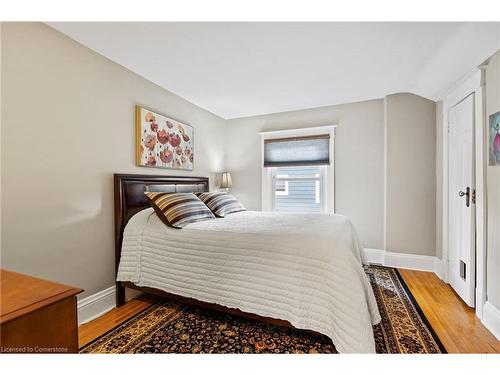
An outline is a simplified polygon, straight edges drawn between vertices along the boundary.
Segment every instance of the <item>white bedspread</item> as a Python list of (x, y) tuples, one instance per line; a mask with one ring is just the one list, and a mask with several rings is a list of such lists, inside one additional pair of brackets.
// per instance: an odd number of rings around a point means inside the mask
[(330, 337), (340, 353), (374, 353), (375, 349), (372, 326), (381, 321), (374, 295), (361, 263), (360, 249), (354, 228), (346, 216), (322, 214), (299, 214), (247, 211), (229, 215), (225, 218), (192, 224), (183, 229), (171, 229), (161, 222), (151, 209), (146, 209), (132, 217), (125, 229), (117, 281), (130, 281), (139, 286), (153, 287), (175, 294), (225, 306), (260, 315), (290, 321), (296, 328), (317, 331)]

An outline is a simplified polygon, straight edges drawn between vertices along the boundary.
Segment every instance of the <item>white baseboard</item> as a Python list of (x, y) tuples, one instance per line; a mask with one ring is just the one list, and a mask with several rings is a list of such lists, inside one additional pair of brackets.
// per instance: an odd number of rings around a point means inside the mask
[(389, 252), (379, 249), (365, 248), (363, 252), (364, 254), (364, 259), (366, 263), (378, 264), (390, 267), (422, 271), (433, 272), (441, 279), (443, 279), (443, 262), (438, 258), (434, 256), (415, 255), (413, 254)]
[(483, 318), (483, 314), (485, 303), (486, 305), (487, 297), (486, 292), (484, 292), (480, 290), (476, 287), (475, 294), (475, 309), (476, 315), (482, 322)]
[(443, 260), (438, 258), (439, 257), (434, 257), (434, 272), (439, 278), (445, 282), (447, 282), (446, 277), (446, 269), (445, 271), (446, 264)]
[(487, 329), (500, 341), (500, 310), (499, 310), (489, 302), (486, 302), (483, 307), (482, 314), (482, 322)]
[(108, 288), (85, 298), (78, 301), (77, 305), (78, 317), (78, 324), (80, 325), (87, 322), (92, 320), (100, 316), (109, 311), (116, 306), (116, 289), (114, 285)]
[(435, 268), (435, 257), (400, 253), (386, 252), (385, 255), (385, 265), (392, 267), (399, 268), (426, 271), (434, 272)]
[(364, 248), (363, 251), (363, 259), (365, 263), (374, 264), (384, 265), (385, 261), (385, 252), (384, 250), (368, 248)]

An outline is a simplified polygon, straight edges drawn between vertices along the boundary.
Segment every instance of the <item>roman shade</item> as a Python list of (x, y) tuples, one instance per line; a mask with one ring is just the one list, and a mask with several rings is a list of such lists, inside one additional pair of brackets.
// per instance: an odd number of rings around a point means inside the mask
[(316, 165), (325, 165), (330, 164), (330, 138), (329, 134), (323, 134), (319, 135), (289, 138), (271, 139), (264, 140), (264, 167), (280, 167), (293, 166)]

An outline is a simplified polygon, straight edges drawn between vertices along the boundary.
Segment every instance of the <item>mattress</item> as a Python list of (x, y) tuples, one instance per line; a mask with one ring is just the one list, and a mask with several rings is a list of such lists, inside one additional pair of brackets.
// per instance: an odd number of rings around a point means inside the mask
[(149, 207), (133, 216), (125, 227), (117, 281), (128, 281), (140, 286), (156, 288), (174, 294), (224, 306), (267, 317), (289, 321), (295, 328), (312, 330), (330, 337), (339, 353), (375, 353), (375, 347), (372, 326), (381, 320), (372, 289), (363, 268), (357, 234), (348, 218), (342, 215), (265, 212), (246, 211), (229, 215), (225, 218), (190, 224), (182, 229), (168, 228)]

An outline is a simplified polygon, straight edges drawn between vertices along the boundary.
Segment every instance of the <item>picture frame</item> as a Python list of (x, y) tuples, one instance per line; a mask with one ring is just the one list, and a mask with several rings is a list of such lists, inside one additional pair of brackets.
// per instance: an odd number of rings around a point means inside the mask
[(488, 129), (489, 135), (489, 166), (500, 166), (500, 111), (499, 111), (489, 116), (489, 125)]
[(135, 112), (136, 142), (136, 165), (142, 167), (184, 170), (192, 171), (194, 168), (194, 128), (189, 125), (141, 105), (136, 105)]

